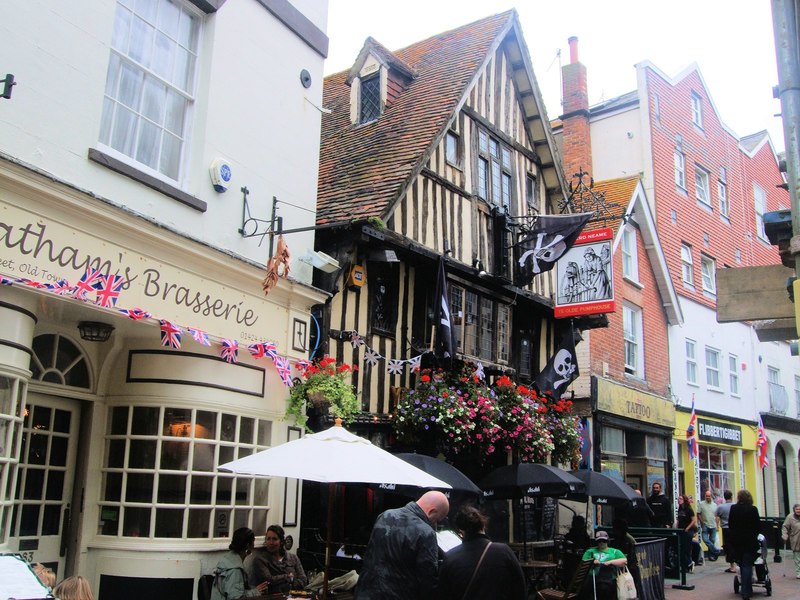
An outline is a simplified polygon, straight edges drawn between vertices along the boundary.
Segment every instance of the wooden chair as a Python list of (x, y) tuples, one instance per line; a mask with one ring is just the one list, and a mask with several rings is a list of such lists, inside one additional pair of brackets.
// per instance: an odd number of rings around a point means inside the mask
[(582, 560), (575, 571), (570, 582), (564, 589), (550, 588), (545, 588), (537, 591), (537, 600), (571, 600), (577, 598), (580, 594), (585, 580), (593, 565), (593, 560)]

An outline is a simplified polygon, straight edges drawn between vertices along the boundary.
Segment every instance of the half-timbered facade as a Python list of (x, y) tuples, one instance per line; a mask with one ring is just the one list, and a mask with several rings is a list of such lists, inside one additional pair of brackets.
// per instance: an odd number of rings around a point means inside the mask
[[(326, 78), (323, 105), (332, 112), (323, 118), (317, 224), (329, 227), (318, 232), (317, 248), (335, 257), (343, 267), (340, 273), (315, 282), (334, 293), (329, 308), (330, 353), (341, 360), (358, 364), (357, 387), (370, 423), (387, 423), (400, 389), (413, 384), (412, 364), (407, 362), (390, 374), (389, 363), (427, 354), (434, 337), (433, 300), (439, 256), (445, 257), (458, 356), (483, 365), (488, 375), (511, 371), (519, 381), (530, 381), (547, 360), (558, 333), (553, 317), (551, 277), (543, 273), (527, 287), (514, 284), (512, 247), (525, 219), (552, 211), (564, 197), (563, 180), (541, 98), (515, 11), (505, 12), (444, 33), (392, 53), (369, 37), (350, 70)], [(381, 357), (374, 366), (364, 360), (369, 350)]]

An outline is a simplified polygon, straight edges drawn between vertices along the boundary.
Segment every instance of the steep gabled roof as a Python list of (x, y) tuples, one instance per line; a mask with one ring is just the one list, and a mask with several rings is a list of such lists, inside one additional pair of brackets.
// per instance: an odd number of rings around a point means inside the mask
[(390, 51), (371, 37), (368, 37), (349, 73), (346, 82), (349, 85), (357, 77), (364, 62), (370, 54), (374, 55), (383, 65), (397, 70), (409, 78), (413, 78), (416, 74), (412, 68)]
[(657, 233), (651, 210), (645, 194), (644, 188), (638, 176), (631, 176), (596, 182), (593, 191), (605, 194), (606, 203), (618, 205), (609, 210), (620, 217), (610, 225), (614, 231), (614, 254), (622, 240), (621, 234), (623, 221), (622, 217), (626, 215), (638, 225), (649, 261), (652, 267), (669, 325), (682, 325), (683, 316)]
[[(468, 90), (500, 44), (513, 34), (522, 56), (515, 67), (513, 76), (526, 100), (523, 106), (538, 156), (546, 170), (545, 180), (551, 190), (564, 188), (562, 176), (556, 166), (561, 162), (551, 155), (555, 148), (547, 123), (544, 108), (521, 34), (516, 11), (510, 10), (435, 36), (392, 53), (396, 60), (416, 75), (377, 120), (362, 125), (350, 123), (350, 87), (347, 83), (351, 70), (332, 75), (324, 81), (323, 104), (332, 113), (323, 115), (317, 212), (317, 224), (331, 223), (373, 217), (387, 218), (396, 202), (418, 174), (467, 97)], [(377, 58), (388, 62), (389, 57), (383, 54)], [(371, 39), (376, 48), (383, 48)]]

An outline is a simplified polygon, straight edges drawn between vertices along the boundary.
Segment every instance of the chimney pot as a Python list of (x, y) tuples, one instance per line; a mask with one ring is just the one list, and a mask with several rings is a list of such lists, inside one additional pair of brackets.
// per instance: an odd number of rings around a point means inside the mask
[(578, 36), (572, 36), (568, 38), (570, 50), (570, 63), (573, 64), (578, 62)]

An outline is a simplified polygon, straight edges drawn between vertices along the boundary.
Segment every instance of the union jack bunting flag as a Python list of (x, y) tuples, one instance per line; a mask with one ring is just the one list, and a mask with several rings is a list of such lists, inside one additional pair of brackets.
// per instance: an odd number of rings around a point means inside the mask
[(266, 355), (275, 360), (277, 356), (277, 347), (274, 343), (270, 342), (264, 342), (264, 346)]
[(220, 356), (229, 363), (236, 363), (238, 356), (238, 341), (230, 339), (225, 339), (221, 341), (222, 346)]
[(139, 308), (125, 308), (118, 311), (132, 320), (136, 321), (152, 317), (152, 314)]
[(364, 339), (358, 333), (354, 331), (351, 335), (350, 341), (354, 349), (360, 346), (365, 345)]
[(389, 374), (398, 375), (402, 375), (404, 367), (403, 366), (405, 362), (404, 360), (394, 359), (390, 359), (388, 363), (388, 370)]
[(371, 348), (368, 348), (364, 356), (364, 360), (369, 366), (374, 367), (377, 365), (379, 360), (383, 358), (378, 352)]
[(25, 278), (20, 278), (16, 280), (16, 282), (38, 289), (43, 289), (48, 287), (46, 284)]
[(293, 387), (293, 382), (291, 376), (291, 366), (290, 368), (289, 358), (276, 355), (273, 359), (275, 367), (283, 383), (288, 387)]
[(768, 442), (762, 420), (761, 415), (759, 415), (756, 446), (758, 451), (758, 459), (759, 467), (763, 469), (769, 465), (768, 448)]
[(311, 362), (307, 360), (303, 359), (300, 359), (295, 362), (295, 368), (300, 371), (304, 373), (311, 365)]
[(208, 334), (204, 331), (194, 328), (187, 328), (187, 330), (194, 340), (199, 343), (205, 346), (211, 346)]
[(181, 349), (181, 328), (166, 320), (160, 320), (161, 328), (161, 345), (177, 349)]
[(247, 348), (250, 353), (253, 357), (258, 359), (266, 357), (266, 353), (265, 344), (262, 342), (248, 345)]
[(109, 308), (115, 306), (120, 293), (121, 288), (125, 282), (124, 276), (110, 274), (101, 277), (96, 289), (96, 303), (102, 307)]
[(408, 360), (410, 370), (415, 373), (418, 372), (421, 366), (421, 357), (423, 356), (419, 355)]
[(697, 455), (697, 418), (695, 410), (694, 397), (693, 394), (692, 403), (692, 408), (689, 423), (686, 432), (687, 445), (690, 460), (694, 460)]
[(94, 292), (99, 285), (102, 274), (100, 270), (87, 266), (84, 274), (77, 283), (72, 293), (73, 297), (80, 300), (88, 300), (88, 292)]
[(14, 282), (14, 280), (6, 277), (0, 277), (0, 285), (12, 285)]
[(56, 282), (47, 286), (50, 290), (53, 293), (61, 296), (68, 295), (72, 292), (73, 288), (66, 279), (61, 279)]

